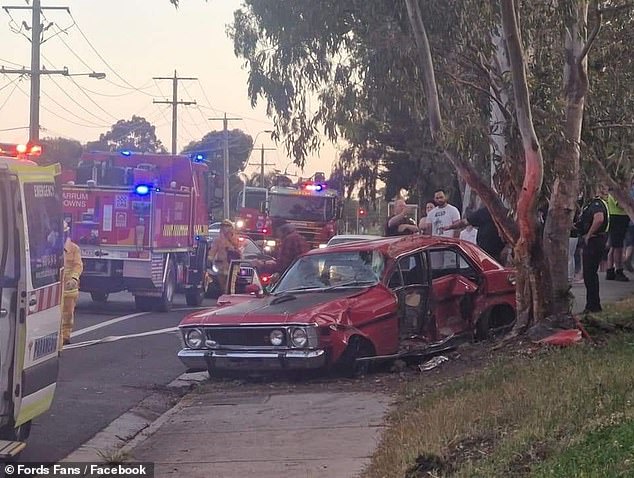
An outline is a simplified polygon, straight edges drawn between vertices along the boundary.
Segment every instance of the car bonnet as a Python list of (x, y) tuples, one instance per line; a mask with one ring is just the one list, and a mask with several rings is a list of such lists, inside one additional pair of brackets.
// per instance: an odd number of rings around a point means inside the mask
[(209, 325), (226, 325), (280, 323), (305, 323), (312, 322), (317, 316), (324, 315), (335, 317), (349, 306), (349, 299), (364, 293), (368, 289), (347, 289), (322, 292), (310, 292), (281, 294), (248, 301), (234, 305), (204, 311), (191, 314), (181, 322), (180, 326)]

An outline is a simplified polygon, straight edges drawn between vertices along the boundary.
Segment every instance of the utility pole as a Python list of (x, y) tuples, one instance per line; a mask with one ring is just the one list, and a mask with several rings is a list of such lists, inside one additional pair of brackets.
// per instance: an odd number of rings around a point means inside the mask
[(260, 163), (248, 163), (248, 165), (254, 165), (252, 166), (259, 165), (260, 167), (260, 187), (264, 187), (264, 166), (275, 166), (275, 163), (265, 163), (265, 151), (275, 151), (277, 148), (266, 148), (262, 145), (260, 149), (261, 153)]
[(172, 80), (173, 92), (172, 101), (165, 101), (153, 100), (153, 104), (168, 104), (172, 105), (172, 154), (177, 154), (177, 125), (178, 117), (177, 115), (178, 105), (195, 105), (197, 101), (178, 101), (178, 81), (183, 80), (197, 80), (197, 78), (189, 77), (178, 77), (175, 69), (173, 77), (154, 77), (153, 80)]
[[(46, 75), (58, 74), (66, 76), (71, 76), (67, 68), (60, 70), (42, 70), (40, 67), (40, 47), (43, 42), (42, 36), (44, 31), (49, 28), (44, 28), (41, 22), (41, 14), (42, 10), (63, 10), (70, 14), (70, 9), (67, 7), (41, 7), (41, 0), (33, 0), (31, 6), (6, 6), (2, 8), (8, 13), (12, 10), (31, 10), (32, 15), (31, 36), (31, 68), (13, 69), (0, 68), (0, 73), (8, 74), (31, 75), (30, 94), (30, 112), (29, 135), (29, 144), (35, 144), (39, 142), (39, 128), (40, 75)], [(98, 74), (94, 73), (100, 77), (105, 77), (104, 73)]]
[(228, 118), (226, 112), (222, 118), (217, 117), (208, 119), (213, 120), (223, 120), (224, 155), (223, 153), (223, 215), (225, 219), (229, 219), (230, 214), (229, 181), (229, 154), (228, 131), (228, 121), (235, 121), (243, 119), (235, 117)]

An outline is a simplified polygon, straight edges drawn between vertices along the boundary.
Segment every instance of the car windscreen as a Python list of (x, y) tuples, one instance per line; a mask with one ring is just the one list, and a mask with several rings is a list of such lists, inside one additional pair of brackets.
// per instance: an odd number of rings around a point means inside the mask
[(314, 254), (301, 257), (292, 265), (273, 290), (275, 294), (289, 291), (319, 289), (332, 289), (342, 287), (354, 287), (374, 285), (378, 283), (383, 273), (385, 262), (381, 252), (368, 250), (361, 251)]
[(283, 219), (310, 221), (321, 221), (333, 219), (335, 215), (334, 198), (323, 196), (314, 196), (294, 194), (278, 194), (272, 193), (269, 197), (269, 214), (273, 217)]

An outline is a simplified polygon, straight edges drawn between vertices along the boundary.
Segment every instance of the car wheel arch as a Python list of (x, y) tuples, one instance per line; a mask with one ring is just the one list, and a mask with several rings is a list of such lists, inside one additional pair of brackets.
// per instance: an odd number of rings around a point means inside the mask
[(491, 330), (496, 330), (502, 333), (498, 335), (504, 335), (510, 331), (515, 323), (516, 319), (516, 311), (513, 306), (505, 302), (502, 302), (492, 305), (479, 314), (474, 326), (474, 337), (476, 341), (486, 340), (494, 337), (499, 334), (492, 334)]

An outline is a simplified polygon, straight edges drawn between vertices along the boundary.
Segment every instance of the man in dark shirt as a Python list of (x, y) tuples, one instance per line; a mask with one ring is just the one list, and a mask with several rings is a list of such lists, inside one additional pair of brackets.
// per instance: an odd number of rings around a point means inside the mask
[(505, 246), (505, 244), (500, 235), (488, 209), (484, 206), (468, 214), (460, 220), (455, 222), (450, 226), (444, 229), (461, 229), (470, 225), (475, 226), (478, 230), (476, 241), (478, 246), (486, 252), (497, 261), (501, 263), (501, 254)]
[(298, 233), (293, 225), (289, 223), (284, 223), (278, 230), (280, 235), (281, 241), (279, 252), (275, 261), (256, 261), (255, 264), (257, 268), (270, 273), (283, 273), (293, 262), (296, 258), (311, 249), (303, 236)]
[(598, 269), (605, 252), (610, 219), (607, 204), (608, 190), (607, 186), (600, 186), (598, 195), (592, 199), (582, 212), (578, 227), (583, 239), (584, 246), (583, 251), (583, 277), (586, 290), (586, 305), (584, 313), (600, 312), (602, 308), (600, 303)]
[(396, 199), (394, 206), (394, 215), (388, 219), (385, 229), (385, 236), (395, 236), (411, 234), (419, 232), (419, 230), (414, 221), (406, 215), (407, 211), (407, 206), (404, 199)]

